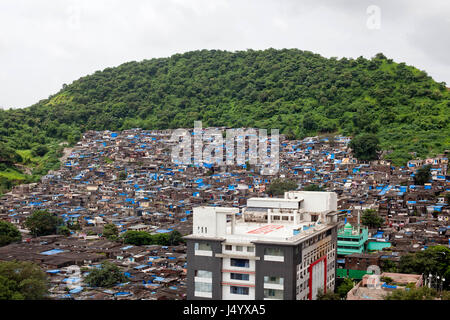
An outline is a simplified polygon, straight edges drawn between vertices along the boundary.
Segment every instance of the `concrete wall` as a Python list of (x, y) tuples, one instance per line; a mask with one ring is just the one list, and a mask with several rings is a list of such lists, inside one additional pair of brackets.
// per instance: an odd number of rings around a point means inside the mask
[(193, 224), (193, 234), (205, 236), (210, 237), (219, 237), (226, 234), (227, 230), (227, 216), (239, 211), (239, 209), (235, 208), (227, 208), (205, 207), (194, 207)]
[[(257, 256), (261, 257), (261, 260), (257, 261), (255, 266), (256, 276), (255, 299), (260, 300), (264, 300), (264, 276), (277, 276), (284, 278), (284, 293), (283, 300), (296, 300), (296, 266), (301, 259), (301, 251), (300, 246), (264, 244), (257, 243), (255, 251)], [(280, 248), (284, 253), (284, 262), (269, 261), (263, 260), (265, 248)]]
[(308, 212), (312, 212), (335, 211), (337, 210), (337, 194), (333, 192), (327, 192), (305, 191), (290, 191), (285, 193), (285, 198), (292, 199), (296, 197), (303, 198), (303, 202), (301, 204), (301, 208)]
[[(221, 300), (222, 296), (221, 284), (222, 278), (222, 259), (214, 257), (214, 253), (222, 253), (222, 246), (221, 241), (208, 240), (186, 239), (187, 245), (187, 266), (188, 264), (187, 273), (187, 300), (202, 300), (206, 299)], [(203, 298), (194, 296), (195, 285), (194, 281), (195, 275), (195, 270), (203, 270), (212, 272), (212, 298)], [(196, 256), (194, 247), (196, 242), (201, 243), (206, 243), (210, 244), (213, 252), (213, 256)]]

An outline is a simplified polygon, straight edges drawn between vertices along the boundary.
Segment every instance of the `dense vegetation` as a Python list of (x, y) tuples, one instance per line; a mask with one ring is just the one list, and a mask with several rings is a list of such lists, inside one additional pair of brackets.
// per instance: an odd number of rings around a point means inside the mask
[(334, 292), (328, 290), (325, 294), (322, 289), (319, 289), (317, 295), (317, 300), (345, 300), (347, 296), (347, 294), (354, 286), (354, 284), (352, 280), (348, 278), (340, 279), (338, 278)]
[(181, 234), (177, 231), (173, 231), (169, 233), (161, 233), (153, 235), (147, 232), (143, 231), (126, 231), (123, 236), (124, 243), (128, 244), (137, 245), (162, 245), (166, 246), (173, 245), (177, 245), (184, 242)]
[(410, 253), (401, 257), (398, 267), (398, 272), (403, 273), (423, 274), (425, 275), (432, 274), (434, 278), (437, 274), (441, 279), (445, 278), (446, 280), (443, 285), (444, 290), (450, 290), (450, 285), (448, 279), (450, 279), (450, 248), (439, 245), (430, 247), (423, 251), (419, 251), (415, 253)]
[(46, 210), (36, 210), (27, 218), (24, 224), (30, 231), (33, 236), (40, 236), (53, 235), (58, 233), (63, 234), (67, 235), (66, 231), (71, 232), (67, 230), (62, 229), (58, 229), (63, 226), (63, 219), (59, 217), (56, 213), (51, 213)]
[[(326, 58), (310, 52), (293, 49), (270, 49), (262, 51), (253, 50), (233, 52), (206, 50), (177, 54), (170, 57), (126, 63), (118, 67), (96, 72), (63, 87), (60, 92), (25, 109), (0, 111), (0, 147), (26, 154), (29, 164), (24, 163), (11, 151), (7, 157), (0, 155), (0, 189), (7, 189), (11, 184), (32, 180), (58, 165), (57, 157), (61, 152), (60, 141), (74, 144), (85, 130), (118, 130), (138, 127), (149, 129), (192, 127), (195, 120), (202, 120), (205, 126), (276, 128), (291, 138), (300, 138), (321, 133), (341, 133), (345, 135), (372, 133), (379, 137), (381, 149), (393, 151), (384, 156), (400, 165), (414, 156), (423, 157), (450, 149), (449, 118), (449, 93), (444, 83), (437, 83), (424, 72), (403, 63), (396, 63), (379, 53), (371, 59)], [(20, 167), (11, 167), (11, 160), (30, 167), (32, 172), (26, 175)], [(47, 149), (39, 147), (46, 144)]]
[(310, 184), (303, 188), (303, 191), (326, 191), (325, 188), (322, 187), (315, 184)]
[(438, 291), (432, 288), (424, 287), (419, 288), (411, 287), (407, 288), (404, 290), (399, 289), (393, 291), (384, 297), (385, 300), (434, 300), (438, 299), (443, 300), (450, 300), (450, 291)]
[(429, 164), (418, 169), (417, 170), (415, 173), (414, 180), (415, 184), (420, 185), (424, 185), (424, 184), (429, 182), (432, 178), (431, 171), (431, 167)]
[(5, 261), (0, 263), (0, 300), (37, 300), (44, 299), (48, 293), (48, 282), (46, 274), (41, 269), (38, 265), (28, 262)]
[(269, 186), (266, 191), (266, 193), (270, 196), (277, 196), (284, 195), (285, 192), (295, 190), (298, 188), (298, 184), (295, 181), (287, 179), (283, 179), (279, 178), (281, 179), (276, 179), (272, 180)]
[(102, 236), (106, 238), (111, 241), (117, 241), (119, 238), (119, 231), (116, 225), (112, 224), (108, 224), (104, 226)]
[(11, 223), (7, 221), (4, 221), (0, 220), (0, 246), (4, 246), (14, 242), (22, 241), (22, 237), (20, 231)]
[(355, 136), (350, 143), (349, 146), (352, 150), (353, 156), (357, 158), (358, 160), (362, 161), (366, 161), (377, 160), (379, 157), (378, 153), (380, 152), (379, 140), (375, 134), (371, 133), (362, 133), (362, 134)]
[(91, 270), (84, 280), (86, 284), (92, 287), (111, 287), (116, 285), (120, 283), (124, 283), (130, 279), (122, 273), (118, 267), (114, 264), (106, 261), (102, 263), (100, 268)]
[(365, 209), (361, 217), (361, 223), (366, 226), (370, 228), (380, 228), (384, 223), (384, 219), (380, 216), (378, 214), (376, 210), (372, 209)]

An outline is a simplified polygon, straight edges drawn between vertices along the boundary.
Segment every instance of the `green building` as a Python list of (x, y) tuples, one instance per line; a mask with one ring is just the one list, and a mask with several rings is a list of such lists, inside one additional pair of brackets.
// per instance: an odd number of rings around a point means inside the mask
[(350, 223), (346, 223), (343, 229), (338, 231), (337, 240), (337, 253), (338, 257), (343, 257), (350, 254), (357, 253), (361, 253), (365, 252), (365, 245), (368, 240), (368, 228), (360, 227), (361, 228), (353, 227)]

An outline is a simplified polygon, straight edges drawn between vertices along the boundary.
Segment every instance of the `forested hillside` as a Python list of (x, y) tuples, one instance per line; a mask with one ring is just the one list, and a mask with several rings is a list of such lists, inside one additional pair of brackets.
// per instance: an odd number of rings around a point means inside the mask
[[(380, 54), (371, 59), (328, 59), (314, 53), (293, 49), (278, 50), (270, 49), (262, 51), (251, 50), (236, 52), (206, 50), (177, 54), (170, 57), (126, 63), (118, 67), (105, 69), (64, 86), (60, 92), (27, 108), (0, 112), (0, 189), (12, 181), (34, 181), (47, 170), (58, 166), (57, 158), (61, 150), (60, 141), (76, 142), (85, 130), (118, 130), (138, 127), (149, 129), (192, 127), (195, 120), (202, 120), (204, 126), (215, 126), (277, 128), (290, 137), (297, 138), (324, 133), (336, 133), (354, 135), (364, 132), (375, 133), (380, 139), (382, 148), (390, 152), (385, 156), (399, 166), (414, 157), (423, 157), (450, 149), (449, 109), (449, 93), (444, 83), (437, 83), (423, 71), (391, 60)], [(28, 176), (12, 163), (20, 163), (32, 169)]]

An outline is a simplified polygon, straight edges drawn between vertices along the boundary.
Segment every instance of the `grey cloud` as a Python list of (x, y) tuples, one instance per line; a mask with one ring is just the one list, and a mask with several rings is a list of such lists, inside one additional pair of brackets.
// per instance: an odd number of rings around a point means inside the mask
[[(0, 4), (0, 106), (26, 107), (58, 91), (64, 83), (69, 83), (87, 74), (132, 60), (137, 61), (205, 48), (233, 50), (276, 48), (296, 48), (313, 51), (328, 57), (371, 57), (380, 51), (397, 61), (405, 62), (425, 70), (438, 81), (450, 81), (450, 72), (447, 55), (449, 44), (444, 38), (449, 29), (449, 21), (441, 18), (450, 16), (450, 5), (444, 0), (427, 1), (409, 0), (388, 1), (384, 0), (194, 0), (136, 0), (129, 2), (117, 0), (39, 0), (3, 0)], [(369, 30), (366, 25), (368, 17), (366, 10), (369, 5), (378, 5), (381, 10), (381, 29)]]

